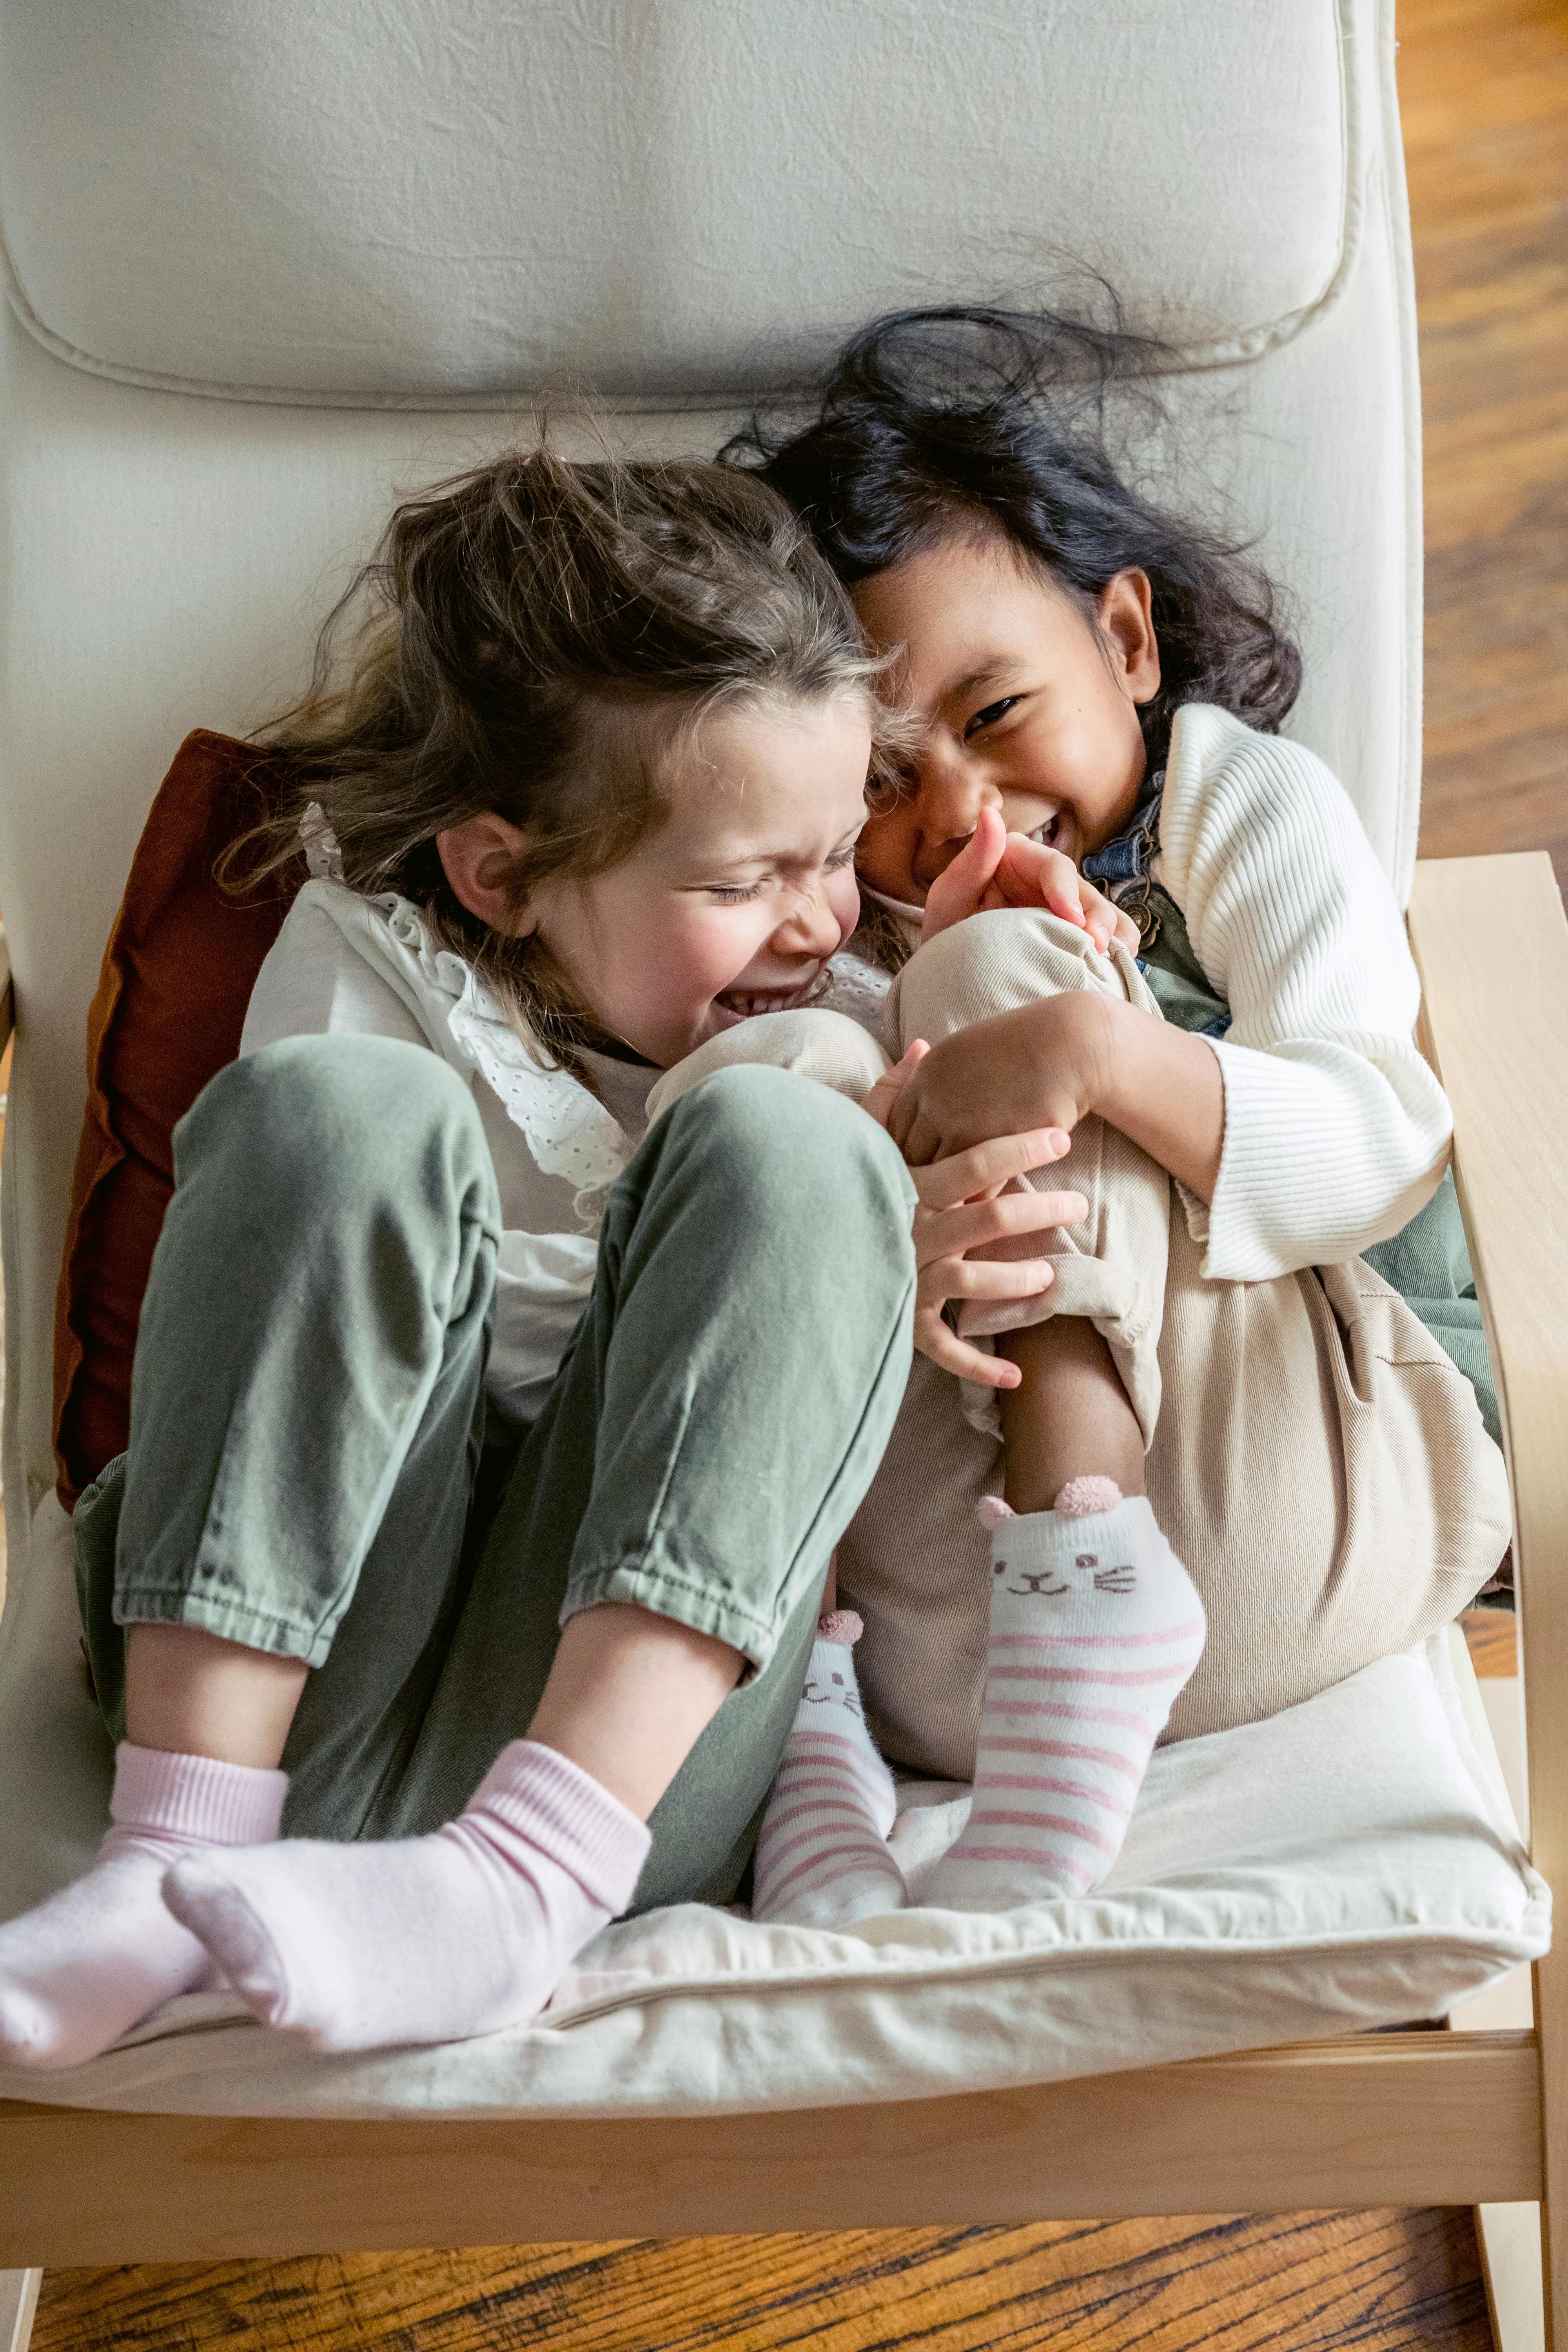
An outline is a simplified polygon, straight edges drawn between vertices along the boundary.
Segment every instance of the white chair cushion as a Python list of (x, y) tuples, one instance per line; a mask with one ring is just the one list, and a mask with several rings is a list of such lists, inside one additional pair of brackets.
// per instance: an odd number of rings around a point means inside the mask
[(1253, 354), (1297, 327), (1335, 288), (1359, 219), (1376, 71), (1362, 10), (1323, 0), (1103, 8), (1090, 0), (910, 0), (875, 7), (819, 0), (544, 0), (510, 10), (475, 0), (271, 0), (266, 7), (216, 7), (199, 0), (5, 0), (0, 89), (0, 203), (17, 309), (60, 356), (130, 380), (267, 397), (440, 404), (533, 388), (563, 369), (586, 371), (603, 394), (648, 406), (769, 389), (872, 312), (901, 303), (1016, 291), (1047, 280), (1065, 255), (1104, 268), (1141, 314), (1206, 363)]
[[(913, 1910), (842, 1936), (762, 1926), (709, 1906), (686, 1906), (605, 1930), (584, 1951), (541, 2025), (434, 2050), (325, 2059), (266, 2032), (226, 1993), (185, 1997), (97, 2062), (51, 2076), (0, 2067), (0, 2096), (145, 2112), (324, 2116), (686, 2115), (890, 2100), (1100, 2074), (1223, 2051), (1275, 2045), (1438, 2014), (1548, 1947), (1550, 1896), (1521, 1852), (1500, 1786), (1471, 1740), (1441, 1637), (1268, 1721), (1157, 1752), (1116, 1870), (1097, 1895), (985, 1917)], [(51, 1501), (39, 1516), (27, 1591), (0, 1663), (0, 1916), (10, 1916), (84, 1867), (105, 1816), (110, 1756), (79, 1665), (67, 1521)], [(915, 1890), (963, 1822), (966, 1793), (929, 1786), (908, 1790), (894, 1840)]]

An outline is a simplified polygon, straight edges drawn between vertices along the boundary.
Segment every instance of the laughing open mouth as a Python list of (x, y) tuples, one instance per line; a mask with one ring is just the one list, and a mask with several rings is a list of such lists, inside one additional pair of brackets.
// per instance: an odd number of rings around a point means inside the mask
[(721, 992), (713, 1001), (716, 1009), (734, 1021), (802, 1008), (825, 992), (829, 981), (828, 966), (825, 963), (806, 981), (786, 990), (733, 989)]

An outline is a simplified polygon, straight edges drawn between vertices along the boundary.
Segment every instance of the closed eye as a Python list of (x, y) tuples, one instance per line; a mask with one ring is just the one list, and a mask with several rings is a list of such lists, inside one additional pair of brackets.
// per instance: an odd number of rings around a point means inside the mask
[[(761, 896), (765, 884), (760, 880), (748, 886), (714, 884), (706, 886), (706, 896), (722, 904), (740, 904), (753, 901)], [(838, 872), (853, 865), (858, 835), (856, 839), (829, 856), (824, 862), (825, 871)]]
[(975, 713), (967, 723), (964, 731), (964, 740), (970, 740), (975, 733), (994, 724), (1024, 698), (1016, 696), (1008, 696), (1001, 698)]

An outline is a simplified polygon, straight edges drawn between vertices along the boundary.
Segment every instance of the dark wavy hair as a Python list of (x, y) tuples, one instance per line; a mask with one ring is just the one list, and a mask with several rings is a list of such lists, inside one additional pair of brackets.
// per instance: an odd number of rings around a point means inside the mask
[(1126, 388), (1151, 418), (1163, 417), (1154, 381), (1180, 362), (1165, 344), (1127, 329), (1116, 297), (1105, 289), (1110, 324), (1054, 312), (960, 306), (900, 310), (851, 336), (814, 393), (815, 421), (773, 431), (756, 417), (719, 452), (721, 462), (756, 471), (800, 513), (840, 580), (848, 587), (950, 536), (999, 533), (1087, 610), (1116, 572), (1136, 567), (1149, 575), (1163, 683), (1141, 714), (1149, 764), (1163, 763), (1174, 711), (1187, 701), (1215, 702), (1261, 731), (1277, 732), (1300, 691), (1300, 654), (1283, 626), (1279, 593), (1240, 543), (1165, 506), (1126, 481), (1110, 450), (1107, 407), (1111, 394)]

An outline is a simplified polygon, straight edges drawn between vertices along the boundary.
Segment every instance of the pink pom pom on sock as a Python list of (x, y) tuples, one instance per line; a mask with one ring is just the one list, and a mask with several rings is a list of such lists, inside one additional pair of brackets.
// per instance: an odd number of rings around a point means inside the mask
[(820, 1615), (816, 1630), (816, 1639), (839, 1646), (851, 1647), (859, 1640), (864, 1630), (863, 1622), (855, 1611), (835, 1610)]
[(976, 1505), (976, 1516), (983, 1529), (991, 1532), (1016, 1517), (1015, 1511), (999, 1496), (986, 1496), (980, 1498)]
[(1117, 1508), (1123, 1499), (1120, 1489), (1113, 1480), (1102, 1476), (1089, 1475), (1071, 1479), (1058, 1492), (1053, 1507), (1058, 1516), (1068, 1517), (1089, 1517)]

